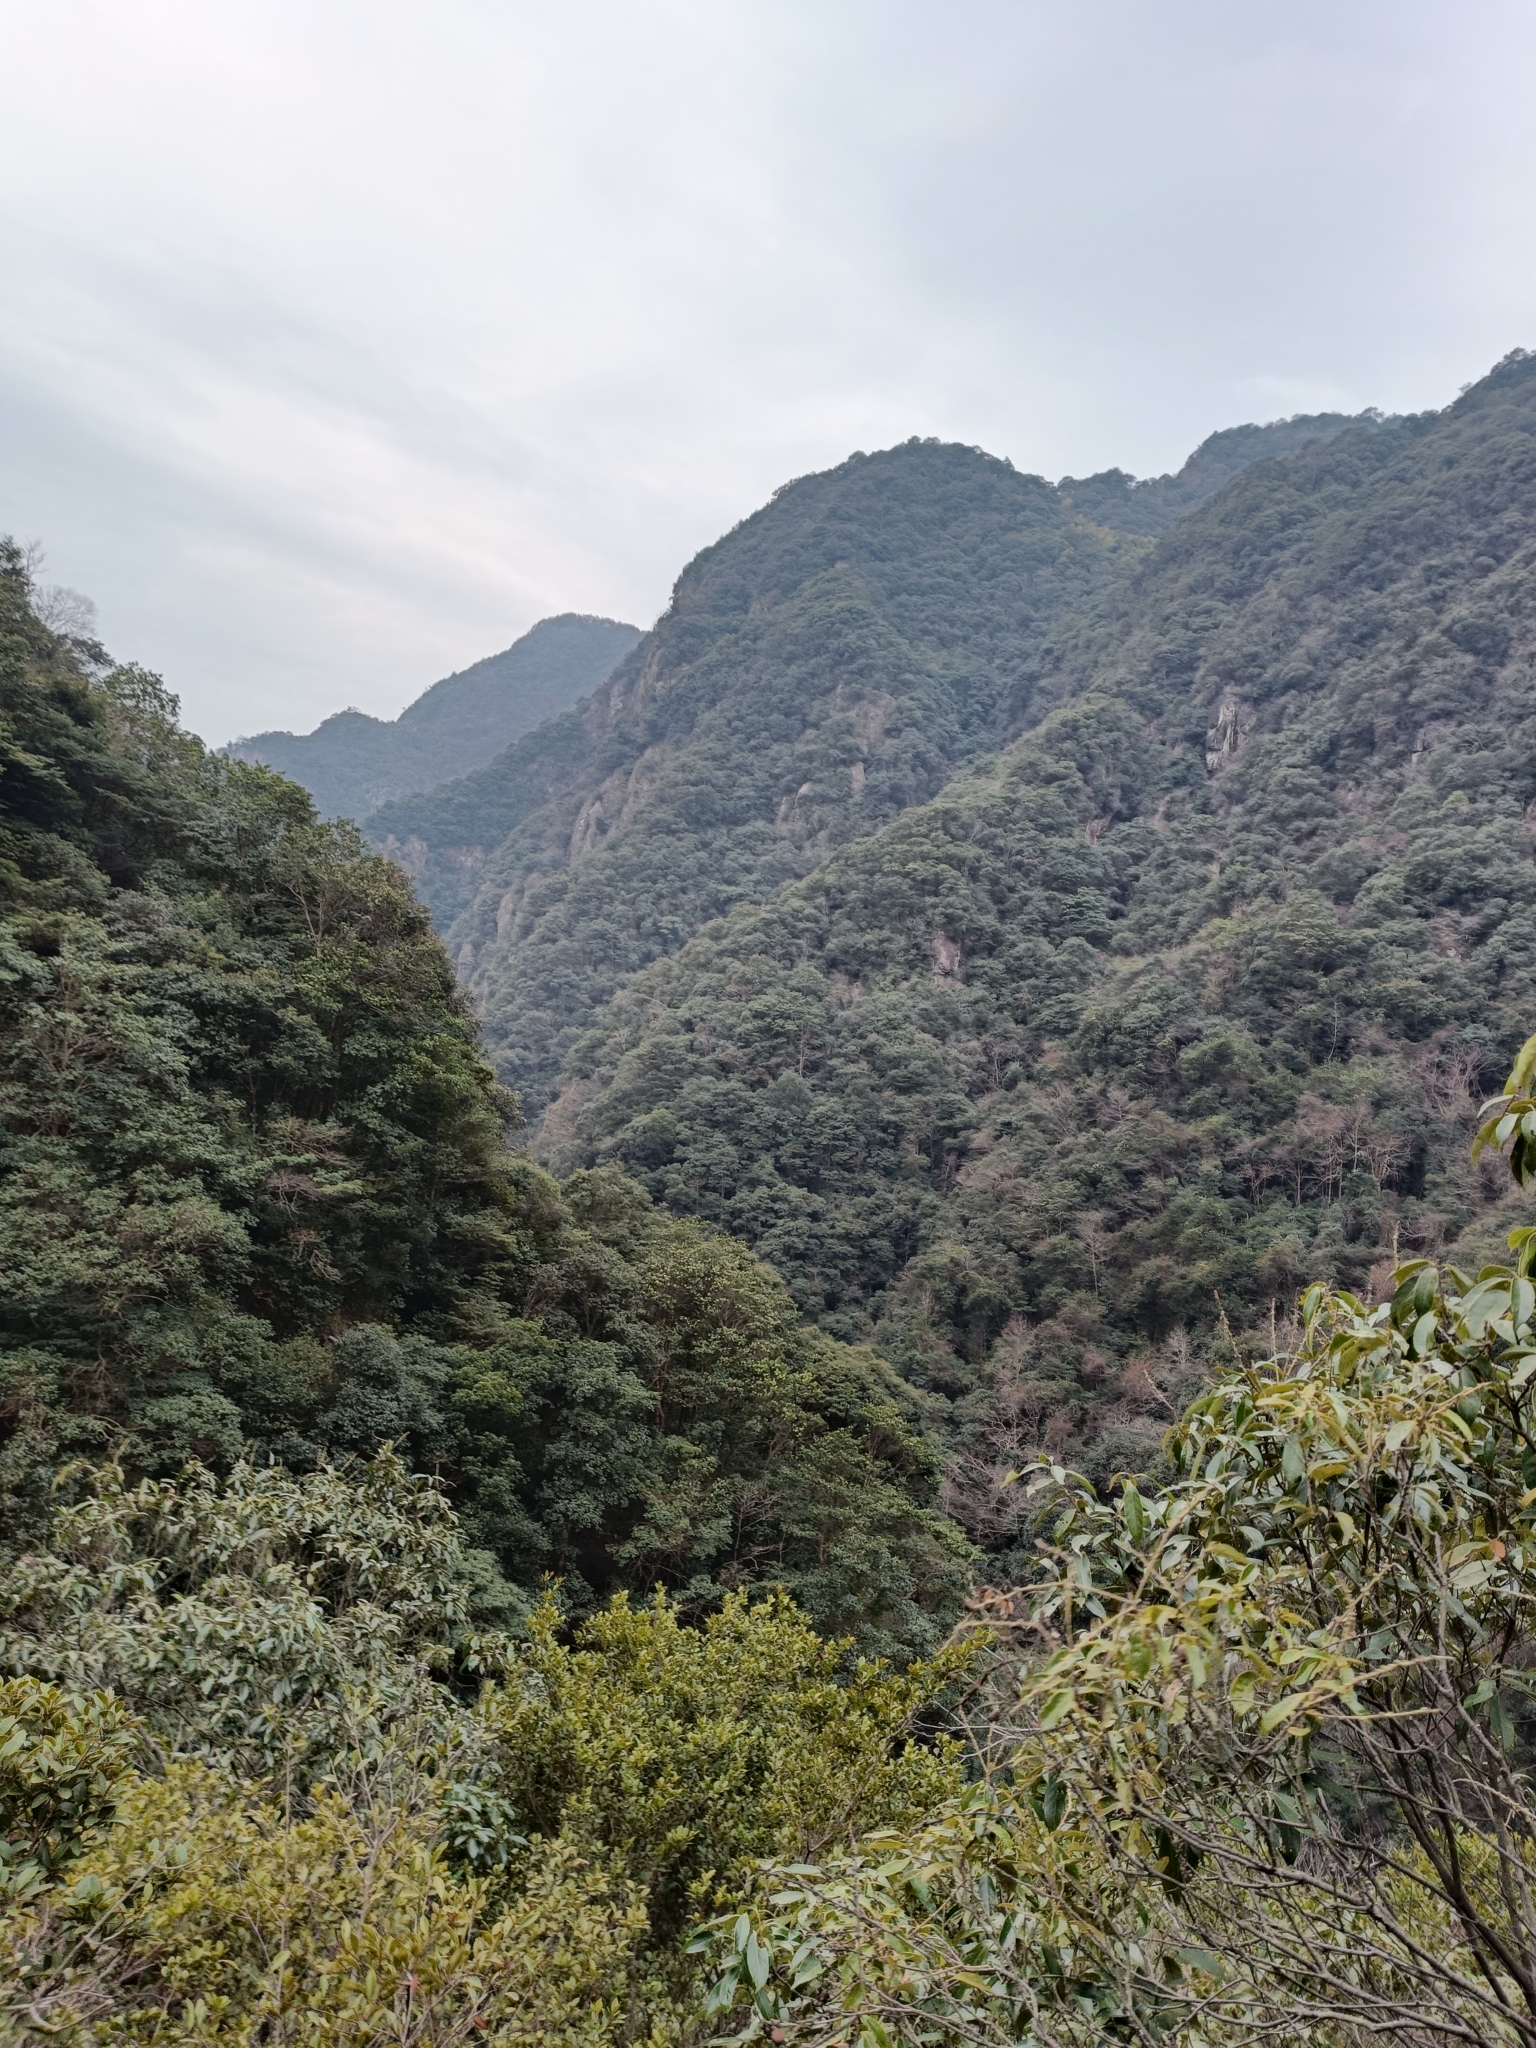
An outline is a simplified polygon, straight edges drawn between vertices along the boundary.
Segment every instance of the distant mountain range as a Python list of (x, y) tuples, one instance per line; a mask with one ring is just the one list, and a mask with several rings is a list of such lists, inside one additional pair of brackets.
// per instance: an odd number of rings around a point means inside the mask
[(273, 767), (310, 790), (322, 815), (361, 818), (394, 798), (429, 789), (484, 766), (512, 741), (557, 715), (601, 685), (641, 637), (639, 628), (604, 618), (565, 613), (539, 622), (512, 646), (432, 685), (392, 722), (352, 709), (338, 711), (307, 736), (277, 730), (239, 739), (224, 750), (229, 757)]

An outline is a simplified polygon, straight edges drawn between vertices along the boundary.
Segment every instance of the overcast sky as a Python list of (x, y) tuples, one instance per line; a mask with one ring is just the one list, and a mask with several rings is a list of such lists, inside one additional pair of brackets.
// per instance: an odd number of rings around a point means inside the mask
[(974, 442), (1042, 474), (1167, 470), (1213, 428), (1307, 409), (1439, 406), (1514, 345), (1536, 345), (1536, 8), (1521, 0), (639, 0), (50, 0), (8, 12), (0, 77), (0, 529), (44, 545), (44, 578), (90, 594), (112, 650), (161, 670), (206, 738), (313, 723), (348, 702), (390, 716), (435, 678), (508, 643), (542, 615), (580, 609), (651, 623), (684, 561), (790, 477), (919, 433)]

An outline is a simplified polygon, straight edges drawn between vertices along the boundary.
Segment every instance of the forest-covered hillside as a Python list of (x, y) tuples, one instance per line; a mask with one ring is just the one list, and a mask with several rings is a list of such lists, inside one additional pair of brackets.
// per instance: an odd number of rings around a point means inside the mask
[(1057, 618), (1092, 599), (1159, 529), (1267, 449), (1282, 452), (1340, 429), (1333, 415), (1214, 435), (1176, 477), (1133, 486), (1121, 471), (1056, 487), (973, 449), (918, 441), (792, 483), (683, 571), (668, 612), (589, 705), (529, 736), (480, 773), (430, 796), (390, 805), (367, 822), (369, 836), (404, 864), (443, 930), (480, 1011), (489, 1052), (500, 1074), (539, 1108), (554, 1088), (564, 1055), (623, 977), (673, 949), (736, 901), (764, 899), (848, 841), (936, 794), (958, 767), (993, 749), (1023, 724)]
[(1469, 1119), (1536, 1015), (1536, 878), (1528, 813), (1536, 791), (1536, 359), (1518, 356), (1441, 413), (1353, 427), (1326, 444), (1250, 468), (1056, 624), (1032, 677), (1027, 733), (765, 903), (741, 907), (629, 981), (574, 1050), (542, 1140), (551, 1160), (621, 1163), (672, 1209), (734, 1230), (777, 1265), (805, 1313), (849, 1341), (873, 1341), (917, 1382), (945, 1393), (975, 1461), (950, 1498), (988, 1540), (992, 1476), (1042, 1440), (1103, 1472), (1144, 1464), (1220, 1329), (1282, 1320), (1307, 1275), (1360, 1286), (1393, 1249), (1454, 1252), (1474, 1269), (1499, 1240), (1491, 1212), (1508, 1185), (1467, 1165)]
[(331, 715), (308, 735), (274, 731), (236, 740), (225, 751), (229, 757), (274, 768), (310, 791), (321, 816), (361, 818), (398, 796), (430, 789), (481, 767), (522, 734), (555, 717), (599, 686), (640, 637), (638, 629), (605, 619), (569, 614), (542, 620), (509, 648), (435, 683), (390, 722), (351, 708)]
[(216, 758), (176, 725), (175, 706), (154, 678), (47, 630), (33, 611), (24, 557), (7, 544), (0, 571), (0, 1558), (36, 1540), (58, 1471), (75, 1455), (117, 1457), (131, 1474), (174, 1474), (190, 1456), (223, 1471), (245, 1454), (302, 1468), (396, 1441), (412, 1470), (439, 1472), (478, 1552), (484, 1612), (514, 1615), (553, 1571), (576, 1612), (622, 1586), (674, 1585), (692, 1612), (765, 1577), (794, 1587), (819, 1625), (904, 1656), (932, 1639), (959, 1598), (967, 1549), (933, 1508), (938, 1466), (921, 1399), (880, 1359), (803, 1330), (781, 1282), (736, 1244), (653, 1209), (645, 1193), (610, 1170), (557, 1185), (506, 1144), (519, 1108), (494, 1082), (440, 944), (401, 874), (347, 826), (316, 823), (306, 793), (263, 768)]
[[(1536, 867), (1536, 357), (1515, 354), (1442, 414), (1358, 423), (1251, 466), (1207, 443), (1224, 489), (1181, 517), (1178, 492), (1090, 479), (1153, 530), (1128, 539), (972, 452), (921, 448), (809, 481), (870, 553), (816, 569), (828, 533), (763, 520), (795, 632), (754, 638), (729, 539), (613, 696), (503, 762), (530, 802), (561, 761), (586, 831), (558, 920), (498, 957), (561, 966), (525, 1011), (578, 1033), (533, 1163), (443, 947), (401, 871), (270, 769), (208, 754), (156, 679), (41, 618), (21, 551), (0, 545), (0, 2033), (5, 2048), (246, 2048), (258, 2040), (557, 2048), (1017, 2048), (1359, 2048), (1536, 2048), (1530, 1613), (1536, 1593)], [(785, 881), (695, 928), (713, 858), (757, 889), (777, 871), (728, 795), (748, 740), (782, 770), (799, 733), (825, 771)], [(668, 802), (599, 818), (582, 776), (656, 717)], [(827, 765), (864, 768), (879, 818), (837, 807)], [(645, 883), (646, 946), (616, 921), (627, 877)], [(1039, 599), (1022, 665), (1003, 625)], [(882, 676), (901, 719), (857, 721)]]

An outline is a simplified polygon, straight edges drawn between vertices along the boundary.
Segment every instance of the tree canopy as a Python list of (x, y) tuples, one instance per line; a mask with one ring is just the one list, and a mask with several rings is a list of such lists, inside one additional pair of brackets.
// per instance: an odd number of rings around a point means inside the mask
[(621, 987), (574, 1049), (538, 1142), (551, 1164), (618, 1163), (670, 1208), (736, 1232), (782, 1273), (803, 1312), (843, 1340), (872, 1343), (947, 1402), (965, 1446), (950, 1498), (983, 1542), (1005, 1553), (1013, 1534), (996, 1478), (1043, 1442), (1101, 1476), (1155, 1459), (1161, 1433), (1231, 1329), (1259, 1336), (1309, 1276), (1362, 1290), (1401, 1248), (1481, 1264), (1499, 1241), (1500, 1182), (1466, 1155), (1477, 1094), (1498, 1079), (1536, 1005), (1536, 872), (1530, 857), (1536, 612), (1536, 361), (1515, 359), (1441, 413), (1363, 426), (1243, 472), (1053, 631), (1024, 737), (762, 902), (738, 907)]
[(4, 1541), (14, 1548), (41, 1527), (52, 1472), (73, 1453), (109, 1453), (143, 1476), (173, 1476), (190, 1456), (222, 1470), (249, 1452), (300, 1469), (398, 1441), (414, 1469), (440, 1471), (485, 1557), (481, 1598), (489, 1614), (525, 1610), (546, 1572), (563, 1575), (573, 1612), (622, 1586), (672, 1585), (695, 1612), (760, 1579), (791, 1585), (824, 1627), (901, 1656), (936, 1640), (965, 1580), (966, 1543), (934, 1507), (939, 1471), (923, 1401), (881, 1359), (802, 1330), (782, 1283), (736, 1244), (666, 1215), (616, 1172), (580, 1173), (562, 1189), (507, 1145), (519, 1106), (493, 1079), (442, 948), (402, 874), (345, 826), (317, 823), (305, 793), (262, 768), (214, 758), (176, 725), (174, 704), (152, 678), (48, 632), (32, 610), (24, 563), (13, 549), (0, 566), (0, 807), (0, 1364)]

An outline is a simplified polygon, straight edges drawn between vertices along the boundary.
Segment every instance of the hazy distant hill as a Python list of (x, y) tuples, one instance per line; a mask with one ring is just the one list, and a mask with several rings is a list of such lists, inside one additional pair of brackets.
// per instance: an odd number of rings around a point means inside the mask
[(307, 736), (275, 731), (237, 740), (226, 751), (231, 757), (274, 767), (309, 789), (323, 815), (360, 817), (396, 797), (463, 776), (487, 763), (513, 740), (561, 712), (600, 685), (641, 636), (637, 628), (606, 619), (568, 613), (542, 621), (510, 647), (434, 684), (390, 723), (351, 708), (333, 715)]

